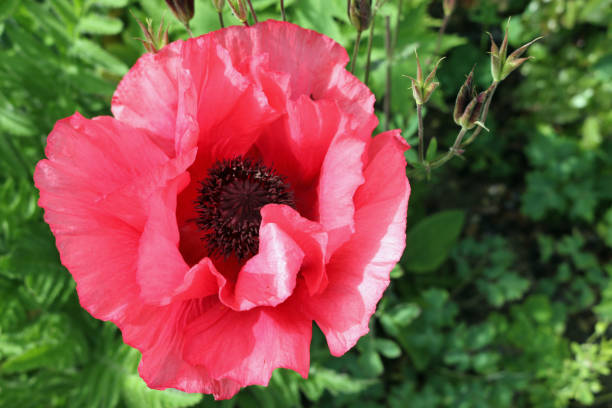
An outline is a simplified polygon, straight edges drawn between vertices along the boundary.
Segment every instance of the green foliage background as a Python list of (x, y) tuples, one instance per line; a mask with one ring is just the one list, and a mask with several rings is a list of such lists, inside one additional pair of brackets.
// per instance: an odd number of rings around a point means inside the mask
[[(490, 83), (487, 30), (499, 41), (509, 15), (511, 50), (539, 35), (546, 36), (528, 51), (534, 57), (499, 86), (487, 124), (491, 132), (482, 132), (464, 156), (435, 171), (430, 180), (412, 178), (406, 253), (392, 273), (393, 280), (371, 323), (371, 332), (344, 358), (330, 357), (322, 334), (314, 328), (311, 375), (307, 381), (290, 371), (276, 370), (269, 387), (248, 387), (230, 401), (215, 402), (208, 396), (148, 390), (137, 374), (138, 352), (123, 344), (115, 326), (92, 319), (79, 305), (73, 280), (60, 263), (50, 231), (42, 218), (32, 180), (33, 167), (44, 155), (45, 138), (55, 122), (77, 110), (88, 117), (109, 113), (110, 99), (117, 82), (143, 52), (134, 16), (169, 21), (171, 39), (187, 37), (185, 31), (166, 9), (163, 0), (1, 0), (0, 5), (0, 407), (261, 407), (313, 406), (332, 407), (527, 407), (608, 406), (612, 401), (612, 328), (612, 137), (612, 0), (543, 1), (539, 0), (459, 0), (441, 42), (441, 52), (448, 57), (437, 72), (441, 85), (428, 105), (425, 119), (427, 140), (434, 136), (442, 154), (459, 131), (450, 118), (455, 94), (473, 64), (477, 64), (476, 78), (481, 90)], [(405, 0), (398, 16), (398, 0), (389, 0), (378, 12), (373, 40), (371, 87), (382, 119), (386, 71), (390, 63), (392, 84), (390, 127), (400, 127), (410, 144), (416, 145), (416, 111), (406, 75), (415, 76), (414, 49), (418, 49), (422, 61), (432, 58), (442, 15), (441, 1)], [(351, 52), (356, 31), (347, 23), (345, 0), (286, 0), (289, 20), (332, 36)], [(198, 35), (218, 28), (218, 19), (209, 1), (197, 0), (192, 29)], [(260, 19), (280, 18), (277, 0), (252, 0)], [(390, 62), (384, 50), (384, 16), (388, 16), (397, 38)], [(364, 36), (355, 73), (362, 79), (368, 35)], [(225, 22), (237, 24), (226, 7)], [(415, 161), (414, 148), (407, 156)]]

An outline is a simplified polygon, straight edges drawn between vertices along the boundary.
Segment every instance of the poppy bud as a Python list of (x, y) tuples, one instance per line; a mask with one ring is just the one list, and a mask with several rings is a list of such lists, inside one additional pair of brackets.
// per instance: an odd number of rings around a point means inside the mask
[(371, 20), (372, 16), (371, 7), (371, 0), (349, 0), (349, 5), (348, 12), (350, 20), (354, 27), (360, 32), (364, 31), (369, 27)]
[(504, 37), (501, 46), (498, 48), (491, 34), (488, 32), (491, 42), (491, 47), (490, 51), (491, 57), (491, 71), (494, 81), (498, 82), (504, 79), (524, 62), (532, 57), (523, 58), (519, 58), (527, 49), (532, 44), (543, 37), (538, 37), (520, 47), (507, 57), (508, 33), (508, 25), (507, 23)]
[(245, 5), (244, 0), (227, 0), (227, 4), (228, 3), (233, 13), (238, 19), (241, 23), (246, 24), (248, 20), (248, 14), (247, 9)]
[(413, 96), (417, 104), (421, 105), (426, 103), (435, 89), (439, 86), (439, 82), (435, 81), (435, 74), (439, 64), (444, 58), (440, 58), (428, 76), (423, 81), (423, 75), (418, 56), (415, 50), (417, 65), (417, 79), (411, 78)]
[(217, 12), (220, 13), (222, 12), (225, 4), (225, 0), (212, 0), (213, 5)]
[(194, 16), (194, 0), (165, 0), (168, 6), (176, 17), (183, 25), (187, 26), (189, 22)]

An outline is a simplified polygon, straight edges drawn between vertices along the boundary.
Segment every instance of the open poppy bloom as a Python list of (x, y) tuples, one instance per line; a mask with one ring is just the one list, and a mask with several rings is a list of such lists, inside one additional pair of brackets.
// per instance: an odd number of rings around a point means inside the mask
[(333, 356), (343, 355), (368, 331), (368, 322), (389, 282), (389, 272), (401, 256), (405, 243), (405, 224), (409, 190), (403, 153), (408, 147), (394, 130), (370, 137), (378, 121), (373, 113), (374, 98), (366, 86), (344, 69), (349, 57), (344, 49), (329, 38), (288, 23), (269, 21), (250, 27), (231, 27), (190, 40), (173, 42), (158, 53), (143, 55), (120, 83), (112, 100), (113, 117), (86, 119), (77, 113), (58, 122), (48, 138), (45, 159), (38, 163), (34, 177), (47, 222), (55, 236), (62, 261), (76, 281), (81, 304), (96, 318), (112, 321), (121, 329), (125, 342), (143, 352), (139, 372), (149, 386), (158, 389), (170, 387), (189, 392), (213, 393), (216, 398), (231, 398), (243, 385), (267, 384), (274, 369), (281, 367), (292, 369), (306, 377), (309, 370), (309, 351), (313, 319), (323, 331)]

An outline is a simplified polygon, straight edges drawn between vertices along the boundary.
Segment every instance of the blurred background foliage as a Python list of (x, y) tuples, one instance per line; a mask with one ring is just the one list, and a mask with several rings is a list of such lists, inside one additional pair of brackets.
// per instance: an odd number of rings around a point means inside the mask
[[(32, 182), (33, 167), (44, 154), (45, 138), (57, 120), (78, 111), (87, 117), (109, 114), (110, 99), (117, 82), (143, 52), (136, 18), (169, 23), (171, 40), (188, 36), (161, 0), (1, 0), (0, 5), (0, 407), (286, 407), (291, 406), (360, 407), (606, 407), (612, 405), (612, 283), (612, 0), (459, 0), (440, 41), (440, 55), (446, 55), (437, 75), (441, 85), (426, 108), (426, 141), (434, 137), (441, 153), (451, 145), (458, 130), (451, 117), (455, 95), (474, 63), (480, 90), (490, 83), (488, 30), (499, 44), (509, 15), (511, 50), (538, 36), (545, 36), (527, 52), (533, 58), (501, 83), (492, 104), (487, 127), (463, 155), (433, 173), (429, 180), (413, 177), (405, 255), (392, 273), (392, 282), (371, 322), (371, 332), (344, 358), (331, 357), (319, 329), (314, 329), (311, 372), (308, 381), (287, 370), (276, 370), (269, 387), (250, 386), (228, 402), (213, 402), (211, 397), (148, 389), (136, 373), (140, 353), (123, 344), (115, 326), (92, 319), (79, 305), (72, 278), (60, 264), (54, 241), (36, 203), (37, 193)], [(404, 138), (416, 146), (416, 112), (406, 75), (415, 76), (414, 49), (418, 49), (422, 61), (433, 60), (443, 14), (441, 0), (388, 0), (375, 16), (370, 82), (384, 129), (387, 67), (391, 69), (389, 128), (402, 127)], [(331, 36), (352, 52), (356, 30), (347, 21), (345, 0), (285, 0), (288, 20)], [(218, 18), (209, 0), (196, 0), (196, 12), (190, 28), (198, 35), (218, 28)], [(260, 19), (281, 18), (278, 0), (252, 0)], [(364, 32), (355, 73), (363, 79), (368, 32)], [(393, 40), (392, 56), (385, 51), (385, 19), (388, 15)], [(227, 24), (237, 24), (226, 6), (224, 18)], [(416, 148), (407, 155), (414, 162)]]

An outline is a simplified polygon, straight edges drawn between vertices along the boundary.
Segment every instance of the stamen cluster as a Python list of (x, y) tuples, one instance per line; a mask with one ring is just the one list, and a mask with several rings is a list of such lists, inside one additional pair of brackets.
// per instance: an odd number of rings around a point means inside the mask
[(240, 156), (235, 158), (217, 161), (210, 169), (206, 178), (202, 181), (196, 205), (198, 215), (197, 224), (205, 233), (205, 239), (210, 255), (222, 255), (227, 258), (233, 254), (241, 261), (256, 254), (259, 248), (259, 228), (261, 221), (260, 209), (269, 203), (284, 204), (294, 207), (294, 198), (293, 193), (283, 177), (261, 163)]

